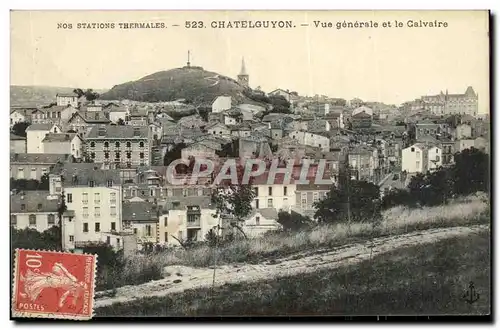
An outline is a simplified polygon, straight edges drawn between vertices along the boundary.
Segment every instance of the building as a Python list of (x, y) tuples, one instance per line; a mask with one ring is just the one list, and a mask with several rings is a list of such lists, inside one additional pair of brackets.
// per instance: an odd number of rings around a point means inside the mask
[(350, 107), (355, 109), (360, 107), (364, 104), (363, 100), (362, 100), (358, 98), (353, 98), (348, 102)]
[(145, 201), (139, 201), (125, 200), (122, 205), (122, 222), (124, 231), (132, 231), (136, 237), (139, 248), (144, 247), (144, 244), (149, 243), (159, 243), (159, 210), (158, 205)]
[(447, 89), (445, 94), (441, 91), (438, 95), (429, 95), (420, 97), (422, 108), (428, 110), (437, 115), (450, 114), (467, 114), (476, 117), (478, 113), (478, 95), (470, 85), (466, 90), (464, 94), (449, 94)]
[(287, 182), (285, 179), (285, 175), (277, 173), (273, 181), (271, 177), (269, 182), (269, 172), (266, 172), (254, 178), (252, 182), (255, 194), (254, 200), (252, 203), (252, 207), (257, 210), (263, 208), (273, 208), (279, 211), (283, 210), (288, 211), (290, 207), (295, 205), (295, 195), (296, 185), (292, 176)]
[(466, 149), (469, 149), (475, 147), (475, 140), (473, 139), (464, 139), (456, 141), (456, 152), (461, 152)]
[(47, 134), (52, 133), (61, 133), (61, 129), (57, 126), (53, 124), (32, 124), (26, 129), (27, 141), (27, 153), (44, 153), (44, 146), (42, 141), (44, 140)]
[(83, 158), (82, 157), (83, 142), (82, 139), (78, 134), (74, 133), (48, 133), (42, 141), (43, 145), (43, 149), (45, 153), (54, 154), (70, 154), (77, 159)]
[(17, 135), (11, 133), (10, 136), (10, 153), (13, 154), (19, 154), (26, 153), (26, 138), (21, 136), (17, 136)]
[(312, 217), (317, 209), (314, 206), (315, 203), (324, 198), (334, 185), (326, 185), (322, 184), (320, 185), (313, 183), (308, 184), (297, 184), (295, 193), (296, 195), (295, 207), (292, 208), (292, 210), (303, 215)]
[(31, 154), (27, 153), (19, 154), (10, 154), (10, 177), (16, 179), (27, 179), (40, 180), (42, 176), (49, 173), (52, 167), (59, 163), (71, 163), (72, 160), (69, 154)]
[(99, 125), (109, 125), (110, 121), (103, 112), (96, 112), (78, 111), (72, 115), (72, 117), (68, 120), (67, 127), (72, 130), (82, 135), (86, 135), (92, 127)]
[(212, 108), (212, 112), (215, 113), (220, 112), (231, 109), (232, 105), (232, 101), (231, 96), (218, 96), (213, 102), (211, 106)]
[(482, 137), (477, 137), (474, 141), (474, 148), (475, 148), (489, 154), (489, 142), (486, 138)]
[(291, 91), (285, 90), (279, 88), (269, 93), (269, 96), (281, 96), (285, 98), (288, 102), (292, 102), (291, 101), (292, 96), (290, 92)]
[(66, 106), (70, 105), (75, 108), (79, 106), (78, 101), (79, 98), (77, 94), (73, 93), (60, 93), (56, 94), (56, 100), (57, 106)]
[(278, 223), (278, 211), (274, 208), (262, 208), (260, 209), (253, 209), (251, 213), (246, 217), (242, 225), (242, 229), (248, 237), (255, 237), (260, 236), (265, 233), (269, 231), (278, 230), (282, 229), (282, 225)]
[(246, 71), (245, 62), (243, 57), (242, 59), (241, 68), (240, 72), (237, 77), (238, 78), (238, 82), (241, 86), (245, 87), (249, 87), (249, 76)]
[(377, 181), (377, 178), (375, 178), (375, 170), (377, 163), (377, 149), (369, 147), (359, 147), (348, 151), (347, 157), (351, 175), (352, 179), (359, 180), (365, 180), (369, 182)]
[(231, 134), (231, 130), (225, 125), (221, 123), (215, 123), (206, 127), (207, 130), (210, 134), (222, 136), (230, 136)]
[(321, 135), (302, 131), (295, 130), (289, 133), (289, 136), (293, 139), (297, 141), (301, 144), (320, 148), (323, 151), (329, 151), (330, 145), (329, 138)]
[(428, 155), (428, 149), (426, 145), (419, 143), (413, 145), (402, 150), (402, 171), (405, 171), (409, 173), (426, 173), (428, 168), (428, 164), (429, 160)]
[(351, 116), (351, 119), (352, 129), (358, 129), (369, 128), (372, 126), (372, 122), (373, 118), (369, 113), (365, 112), (357, 112)]
[(204, 241), (207, 233), (216, 226), (220, 225), (219, 218), (215, 217), (216, 213), (215, 206), (211, 204), (210, 196), (191, 196), (187, 197), (173, 196), (167, 200), (163, 209), (163, 213), (160, 217), (159, 223), (160, 243), (167, 245), (180, 245), (179, 241)]
[(416, 141), (424, 139), (426, 137), (430, 137), (435, 139), (437, 136), (441, 135), (444, 131), (443, 126), (444, 124), (435, 123), (435, 122), (428, 120), (424, 120), (424, 121), (416, 123), (415, 126), (415, 137)]
[(109, 120), (114, 123), (118, 123), (121, 119), (125, 124), (128, 111), (126, 107), (122, 106), (111, 106), (107, 108), (109, 117)]
[(461, 124), (457, 126), (455, 130), (455, 138), (458, 140), (469, 138), (471, 138), (473, 137), (472, 132), (472, 128), (470, 125), (466, 124)]
[(428, 149), (428, 161), (427, 168), (430, 172), (436, 170), (443, 165), (442, 153), (442, 149), (440, 147), (436, 146), (430, 146)]
[(92, 127), (86, 138), (86, 152), (88, 157), (95, 162), (100, 163), (104, 163), (108, 169), (114, 166), (123, 167), (141, 166), (150, 165), (150, 143), (148, 137), (148, 126), (142, 126), (137, 127), (132, 126), (101, 125)]
[(181, 150), (181, 158), (185, 160), (190, 159), (188, 158), (193, 157), (196, 159), (213, 159), (217, 157), (216, 152), (222, 150), (220, 143), (216, 143), (212, 141), (206, 141), (202, 140), (202, 141), (195, 142), (189, 145)]
[(10, 117), (10, 128), (12, 129), (13, 126), (18, 123), (24, 122), (28, 122), (31, 120), (28, 120), (28, 116), (24, 114), (22, 110), (18, 109), (13, 109), (15, 110), (11, 110)]
[(122, 191), (119, 170), (104, 170), (95, 164), (83, 163), (67, 164), (54, 174), (49, 174), (49, 190), (51, 195), (64, 193), (67, 210), (71, 211), (72, 217), (63, 223), (63, 249), (68, 250), (82, 247), (90, 243), (104, 242), (106, 238), (102, 233), (117, 232), (122, 231)]
[(446, 140), (441, 140), (440, 143), (442, 151), (442, 164), (444, 165), (448, 165), (453, 163), (454, 161), (454, 155), (456, 151), (456, 141), (448, 139), (444, 139)]
[(58, 218), (59, 200), (58, 196), (51, 195), (46, 191), (22, 191), (11, 195), (10, 200), (10, 225), (16, 229), (27, 229), (25, 228), (35, 229), (40, 232), (43, 232), (58, 223)]

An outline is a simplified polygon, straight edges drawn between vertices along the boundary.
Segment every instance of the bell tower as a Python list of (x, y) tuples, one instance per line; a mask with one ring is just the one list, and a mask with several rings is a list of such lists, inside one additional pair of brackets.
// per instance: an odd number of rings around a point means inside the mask
[(249, 85), (249, 76), (246, 71), (245, 63), (244, 58), (242, 58), (241, 69), (241, 70), (238, 76), (237, 76), (239, 84), (245, 87), (248, 87)]

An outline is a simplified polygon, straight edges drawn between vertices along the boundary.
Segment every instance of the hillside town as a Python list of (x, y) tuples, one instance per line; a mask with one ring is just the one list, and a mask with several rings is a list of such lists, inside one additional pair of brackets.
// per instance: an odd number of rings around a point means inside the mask
[[(259, 87), (251, 88), (251, 80), (243, 61), (236, 81), (244, 90), (244, 102), (229, 95), (219, 95), (210, 102), (196, 102), (185, 100), (150, 102), (127, 100), (106, 100), (78, 91), (54, 95), (54, 103), (30, 107), (10, 107), (10, 168), (11, 188), (10, 225), (16, 229), (30, 228), (42, 232), (61, 222), (63, 250), (77, 251), (90, 244), (105, 243), (128, 254), (145, 249), (147, 245), (178, 246), (187, 241), (203, 241), (211, 229), (217, 226), (226, 227), (212, 200), (214, 177), (197, 178), (190, 184), (175, 184), (167, 177), (185, 178), (194, 174), (184, 167), (176, 167), (169, 175), (169, 165), (180, 159), (189, 164), (194, 160), (205, 159), (221, 164), (228, 159), (237, 159), (240, 163), (257, 159), (269, 163), (277, 159), (284, 173), (291, 173), (291, 180), (285, 182), (279, 174), (270, 180), (269, 166), (252, 181), (254, 194), (252, 208), (238, 227), (250, 238), (281, 229), (278, 219), (279, 212), (295, 212), (314, 221), (317, 204), (339, 180), (341, 173), (347, 173), (353, 180), (363, 180), (377, 185), (382, 195), (394, 189), (405, 189), (413, 176), (434, 171), (453, 164), (455, 154), (473, 147), (488, 153), (490, 144), (489, 119), (478, 106), (478, 95), (470, 85), (463, 91), (448, 91), (444, 85), (438, 95), (424, 95), (399, 106), (355, 98), (350, 100), (322, 95), (302, 96), (285, 88), (264, 92)], [(310, 163), (307, 176), (317, 176), (320, 160), (326, 163), (320, 184), (299, 180), (299, 171), (305, 159)], [(184, 70), (199, 70), (188, 62)], [(219, 77), (213, 77), (213, 83), (217, 85)], [(267, 103), (260, 99), (273, 100)]]

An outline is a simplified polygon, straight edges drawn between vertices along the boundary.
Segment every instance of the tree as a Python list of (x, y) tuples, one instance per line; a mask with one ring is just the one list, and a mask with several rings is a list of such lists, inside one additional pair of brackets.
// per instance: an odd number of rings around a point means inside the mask
[(475, 148), (464, 149), (461, 153), (455, 154), (454, 158), (455, 162), (453, 167), (451, 168), (454, 185), (453, 190), (455, 194), (464, 195), (480, 191), (489, 192), (490, 177), (489, 173), (490, 169), (489, 166), (490, 164), (489, 155)]
[(12, 133), (18, 136), (25, 137), (26, 137), (26, 130), (30, 125), (30, 123), (28, 122), (19, 122), (14, 124), (11, 130)]
[(117, 120), (117, 125), (123, 126), (124, 124), (125, 126), (125, 121), (121, 118), (119, 118), (118, 122)]
[(60, 247), (62, 251), (63, 247), (62, 243), (64, 238), (63, 236), (62, 229), (64, 224), (63, 223), (63, 216), (64, 214), (67, 210), (67, 206), (65, 200), (65, 196), (64, 189), (61, 193), (60, 200), (57, 211), (58, 213), (58, 221), (59, 219), (57, 226), (58, 227), (57, 234), (60, 240)]
[(372, 183), (365, 181), (351, 180), (349, 177), (344, 180), (346, 184), (340, 184), (337, 186), (332, 186), (331, 190), (327, 193), (326, 197), (313, 204), (317, 210), (314, 216), (320, 223), (331, 223), (347, 221), (361, 222), (366, 221), (370, 221), (375, 217), (380, 215), (377, 207), (380, 196), (380, 191), (378, 186)]
[(79, 98), (85, 95), (85, 93), (82, 89), (78, 88), (77, 88), (73, 90), (73, 93), (77, 94), (78, 98)]
[[(231, 180), (222, 180), (212, 191), (211, 199), (216, 208), (216, 213), (215, 217), (227, 217), (231, 219), (230, 225), (236, 228), (246, 236), (240, 226), (240, 225), (251, 212), (252, 208), (251, 204), (255, 196), (254, 190), (252, 186), (252, 178), (250, 178), (248, 183), (243, 182), (244, 167), (236, 164), (237, 182), (231, 182)], [(230, 170), (234, 170), (234, 168), (230, 168)]]
[(185, 143), (181, 142), (182, 143), (175, 144), (172, 149), (165, 154), (163, 164), (166, 166), (170, 165), (173, 161), (181, 158), (182, 154), (182, 149), (186, 148), (187, 146)]
[(282, 211), (278, 213), (278, 222), (282, 225), (284, 230), (289, 231), (297, 231), (305, 229), (311, 227), (312, 223), (311, 219), (293, 211), (289, 213), (289, 212)]
[(384, 195), (381, 202), (381, 206), (382, 210), (388, 209), (396, 206), (401, 205), (414, 206), (414, 200), (408, 191), (404, 189), (391, 189)]
[(90, 102), (95, 100), (99, 98), (100, 94), (96, 92), (93, 91), (93, 89), (87, 89), (84, 94), (86, 99), (86, 100)]

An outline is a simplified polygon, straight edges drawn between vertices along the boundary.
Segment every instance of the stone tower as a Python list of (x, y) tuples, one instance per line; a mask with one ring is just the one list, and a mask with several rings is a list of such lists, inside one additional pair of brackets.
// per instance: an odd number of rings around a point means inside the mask
[(241, 70), (239, 75), (237, 76), (239, 84), (245, 87), (248, 87), (249, 85), (249, 76), (246, 71), (244, 58), (242, 58)]

